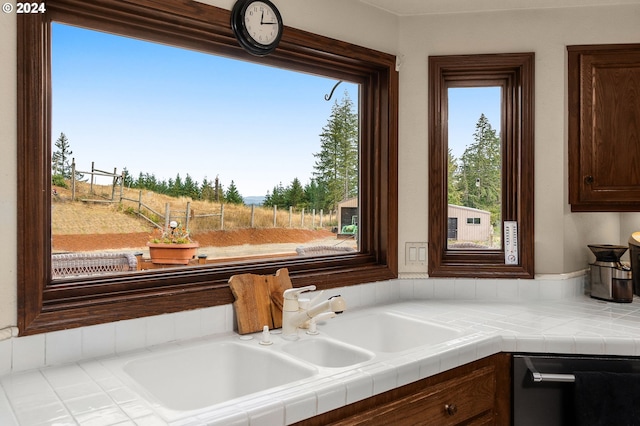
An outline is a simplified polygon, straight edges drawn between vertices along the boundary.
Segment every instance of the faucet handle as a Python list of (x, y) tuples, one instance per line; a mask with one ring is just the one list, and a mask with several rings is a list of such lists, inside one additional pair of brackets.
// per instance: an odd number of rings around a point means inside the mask
[(316, 289), (316, 285), (311, 285), (303, 287), (288, 289), (284, 291), (283, 296), (285, 300), (297, 300), (298, 296), (303, 292), (308, 291), (312, 291)]

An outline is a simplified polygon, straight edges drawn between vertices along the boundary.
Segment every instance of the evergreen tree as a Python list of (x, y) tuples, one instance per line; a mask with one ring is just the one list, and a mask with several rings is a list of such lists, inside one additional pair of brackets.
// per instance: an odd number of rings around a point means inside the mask
[(482, 113), (476, 125), (476, 130), (473, 135), (474, 142), (467, 147), (461, 159), (458, 186), (464, 206), (490, 211), (492, 224), (496, 225), (500, 222), (501, 208), (502, 162), (501, 157), (501, 142), (485, 115)]
[(182, 195), (189, 197), (193, 199), (200, 199), (200, 193), (197, 181), (193, 181), (190, 175), (187, 173), (182, 190), (183, 194)]
[(449, 147), (448, 154), (448, 204), (461, 205), (462, 201), (461, 193), (459, 188), (458, 177), (458, 166), (454, 155), (453, 154), (451, 149)]
[[(70, 144), (68, 139), (65, 134), (61, 132), (60, 136), (54, 143), (56, 149), (52, 154), (52, 174), (61, 176), (66, 179), (70, 179), (71, 177), (72, 167), (70, 163), (71, 156), (74, 152), (70, 150)], [(81, 174), (78, 178), (82, 178)]]
[(128, 188), (130, 188), (135, 187), (135, 183), (132, 176), (131, 175), (126, 167), (125, 167), (122, 172), (123, 176), (123, 185)]
[(304, 190), (298, 178), (294, 178), (290, 186), (287, 188), (285, 198), (288, 205), (294, 207), (294, 208), (298, 207), (303, 202), (304, 198)]
[(244, 204), (244, 202), (243, 198), (238, 191), (233, 180), (232, 180), (226, 192), (224, 197), (226, 202), (232, 204)]
[(326, 201), (326, 189), (314, 179), (310, 179), (312, 180), (305, 186), (304, 191), (304, 204), (307, 208), (319, 210), (324, 209), (327, 204)]
[(208, 181), (206, 177), (205, 177), (202, 184), (200, 188), (200, 197), (202, 200), (209, 201), (215, 201), (216, 199), (215, 194), (215, 190), (211, 182)]
[(340, 201), (357, 195), (358, 187), (358, 117), (348, 93), (345, 91), (344, 96), (340, 102), (336, 100), (327, 124), (320, 135), (321, 141), (320, 152), (315, 154), (316, 159), (314, 175), (319, 183), (327, 189), (326, 208), (335, 209)]

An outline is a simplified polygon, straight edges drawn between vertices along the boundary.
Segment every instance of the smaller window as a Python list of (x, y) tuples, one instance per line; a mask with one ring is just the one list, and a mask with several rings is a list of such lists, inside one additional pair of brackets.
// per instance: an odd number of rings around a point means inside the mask
[[(534, 53), (514, 54), (463, 55), (457, 56), (433, 56), (429, 58), (429, 237), (428, 272), (431, 277), (534, 278), (533, 162), (534, 96)], [(457, 101), (460, 93), (470, 96), (481, 95), (484, 99), (495, 93), (499, 102), (499, 109), (495, 115), (482, 113), (476, 123), (476, 130), (462, 132), (470, 142), (465, 146), (457, 143), (459, 132), (463, 128), (456, 119), (458, 109), (468, 105)], [(506, 264), (502, 228), (503, 221), (516, 221), (518, 225), (518, 243), (519, 265)], [(455, 215), (450, 212), (455, 206), (485, 211), (491, 216), (462, 216), (460, 223), (473, 226), (459, 226)], [(488, 226), (487, 232), (482, 234), (475, 232)]]

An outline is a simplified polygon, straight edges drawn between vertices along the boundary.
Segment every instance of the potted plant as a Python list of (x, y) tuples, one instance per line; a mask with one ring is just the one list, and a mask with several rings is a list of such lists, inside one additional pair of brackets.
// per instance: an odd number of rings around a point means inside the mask
[(151, 261), (155, 264), (180, 264), (187, 265), (191, 259), (195, 257), (196, 251), (199, 246), (198, 242), (194, 242), (189, 235), (189, 230), (185, 227), (181, 227), (179, 223), (175, 221), (171, 221), (162, 231), (161, 235), (152, 235), (147, 245), (149, 249)]

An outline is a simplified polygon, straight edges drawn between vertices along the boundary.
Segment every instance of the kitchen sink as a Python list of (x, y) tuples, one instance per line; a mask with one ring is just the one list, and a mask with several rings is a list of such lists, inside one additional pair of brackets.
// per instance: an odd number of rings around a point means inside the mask
[(372, 353), (336, 342), (317, 337), (288, 343), (282, 348), (284, 352), (305, 361), (324, 367), (336, 368), (349, 366), (367, 361), (375, 357)]
[(216, 342), (164, 352), (160, 354), (144, 354), (126, 363), (122, 369), (143, 390), (151, 395), (164, 406), (173, 410), (194, 410), (307, 378), (317, 373), (315, 368), (284, 355), (273, 352), (270, 348), (251, 346), (236, 342)]
[(398, 352), (426, 345), (433, 345), (451, 340), (461, 336), (463, 332), (453, 328), (430, 322), (419, 320), (389, 312), (379, 312), (350, 317), (346, 314), (334, 319), (322, 326), (321, 331), (333, 338), (375, 352)]

